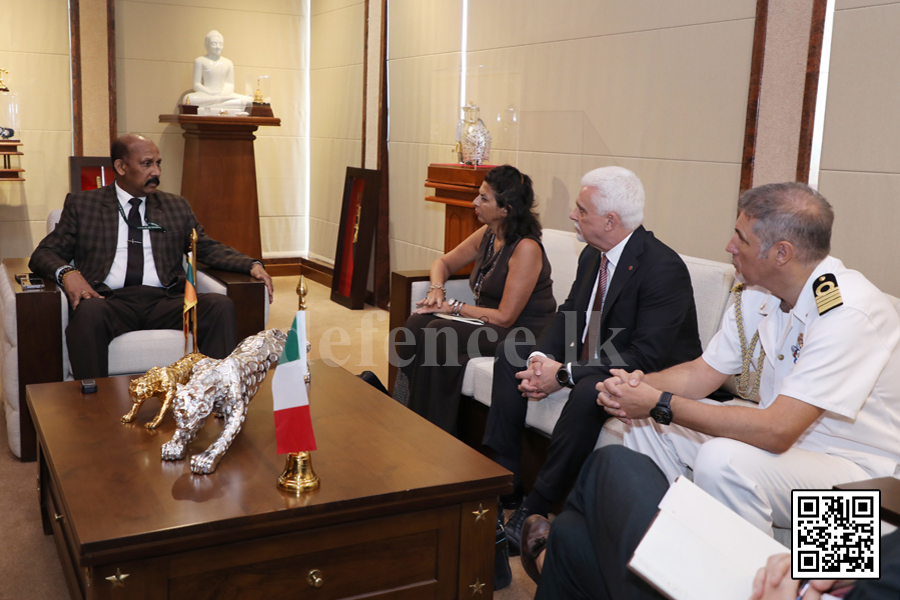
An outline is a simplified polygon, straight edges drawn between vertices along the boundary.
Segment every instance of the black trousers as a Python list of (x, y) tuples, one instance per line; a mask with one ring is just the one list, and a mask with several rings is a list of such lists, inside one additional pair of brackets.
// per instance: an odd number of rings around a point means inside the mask
[[(621, 446), (608, 446), (598, 450), (587, 460), (563, 512), (553, 521), (540, 581), (535, 600), (571, 599), (628, 600), (658, 600), (664, 597), (627, 568), (627, 563), (655, 516), (660, 502), (669, 487), (667, 479), (650, 458)], [(881, 578), (877, 580), (860, 580), (846, 597), (850, 600), (896, 600), (900, 595), (900, 529), (881, 539)], [(678, 545), (674, 543), (671, 551), (678, 552)]]
[[(609, 376), (605, 371), (580, 380), (572, 390), (552, 433), (546, 461), (539, 474), (534, 488), (551, 503), (562, 500), (575, 481), (585, 460), (593, 450), (603, 425), (609, 416), (596, 402), (598, 393), (595, 386)], [(519, 383), (514, 374), (525, 369), (526, 360), (532, 349), (514, 344), (508, 340), (497, 350), (492, 382), (492, 399), (483, 443), (502, 456), (515, 462), (520, 461), (522, 439), (529, 400), (523, 397), (517, 388)], [(510, 363), (509, 356), (520, 358), (517, 364)]]
[(668, 481), (651, 458), (616, 445), (599, 449), (588, 458), (562, 513), (553, 521), (540, 581), (535, 600), (564, 599), (641, 600), (662, 598), (649, 585), (627, 568), (627, 563), (656, 514), (659, 502), (669, 487)]
[[(104, 298), (91, 298), (82, 301), (70, 315), (66, 338), (74, 379), (106, 377), (108, 373), (108, 345), (115, 337), (131, 331), (155, 329), (182, 329), (183, 296), (169, 297), (164, 288), (144, 286), (133, 286), (109, 292)], [(223, 294), (198, 294), (198, 350), (206, 356), (219, 359), (227, 357), (237, 345), (236, 311), (232, 300)]]

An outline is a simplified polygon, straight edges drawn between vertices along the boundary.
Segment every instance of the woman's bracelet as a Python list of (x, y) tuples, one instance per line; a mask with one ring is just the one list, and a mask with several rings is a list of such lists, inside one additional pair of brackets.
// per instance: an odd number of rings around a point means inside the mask
[(446, 290), (443, 284), (431, 284), (428, 289), (426, 293), (426, 295), (435, 289), (438, 289), (442, 291), (446, 298)]
[(451, 314), (455, 316), (460, 316), (461, 309), (464, 304), (462, 301), (457, 301), (452, 304)]

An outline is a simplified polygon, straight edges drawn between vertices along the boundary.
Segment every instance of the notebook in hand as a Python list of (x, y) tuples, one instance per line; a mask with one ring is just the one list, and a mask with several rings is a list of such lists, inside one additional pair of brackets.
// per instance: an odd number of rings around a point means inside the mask
[(628, 566), (671, 600), (746, 600), (751, 596), (753, 580), (757, 572), (772, 554), (786, 553), (790, 551), (684, 477), (679, 477), (660, 502), (659, 512), (632, 556)]

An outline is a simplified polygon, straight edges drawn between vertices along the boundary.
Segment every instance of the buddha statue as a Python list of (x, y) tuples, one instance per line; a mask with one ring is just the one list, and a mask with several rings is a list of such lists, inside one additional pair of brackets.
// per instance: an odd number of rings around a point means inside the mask
[(233, 62), (221, 55), (224, 45), (224, 37), (218, 31), (214, 30), (208, 33), (205, 40), (206, 55), (195, 59), (193, 69), (193, 92), (186, 94), (183, 103), (204, 107), (242, 110), (253, 101), (251, 97), (235, 93)]

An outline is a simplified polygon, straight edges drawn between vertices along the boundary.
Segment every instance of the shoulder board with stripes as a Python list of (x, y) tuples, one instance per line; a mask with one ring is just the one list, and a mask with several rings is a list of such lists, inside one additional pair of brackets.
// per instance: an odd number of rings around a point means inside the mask
[(815, 299), (819, 314), (822, 315), (833, 309), (842, 305), (843, 303), (840, 291), (835, 276), (830, 273), (819, 276), (813, 283), (813, 290)]

